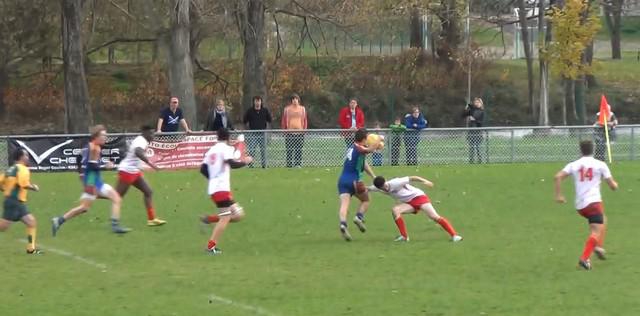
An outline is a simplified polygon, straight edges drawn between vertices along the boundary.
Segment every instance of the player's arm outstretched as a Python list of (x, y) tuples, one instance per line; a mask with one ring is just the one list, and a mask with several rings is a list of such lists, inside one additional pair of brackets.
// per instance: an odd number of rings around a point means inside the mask
[(370, 165), (365, 161), (364, 164), (364, 169), (367, 174), (372, 178), (374, 178), (376, 177), (375, 174), (372, 169)]
[(570, 174), (563, 170), (560, 170), (555, 176), (555, 201), (559, 203), (566, 203), (566, 199), (563, 194), (561, 185), (563, 180), (567, 178)]
[(136, 147), (134, 151), (135, 154), (137, 158), (138, 158), (145, 163), (150, 167), (157, 171), (160, 170), (156, 165), (149, 161), (148, 157), (146, 156), (145, 151), (144, 149), (140, 147)]
[(423, 184), (427, 187), (429, 188), (433, 188), (434, 186), (434, 184), (430, 181), (424, 178), (417, 176), (409, 176), (409, 180), (412, 182), (418, 182)]

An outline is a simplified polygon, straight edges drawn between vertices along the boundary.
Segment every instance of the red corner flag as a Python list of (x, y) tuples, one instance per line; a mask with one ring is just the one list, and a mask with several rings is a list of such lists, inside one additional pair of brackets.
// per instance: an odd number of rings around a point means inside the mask
[(604, 126), (608, 123), (608, 120), (610, 116), (610, 112), (608, 103), (605, 96), (604, 97), (604, 93), (601, 97), (600, 107), (598, 120), (599, 124), (599, 125)]

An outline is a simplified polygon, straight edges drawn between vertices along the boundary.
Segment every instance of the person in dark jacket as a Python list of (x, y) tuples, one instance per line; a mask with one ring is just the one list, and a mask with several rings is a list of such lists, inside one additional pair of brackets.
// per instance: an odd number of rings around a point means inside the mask
[[(484, 115), (484, 109), (483, 100), (480, 98), (475, 98), (472, 104), (468, 104), (463, 115), (465, 119), (467, 128), (478, 128), (483, 127)], [(469, 144), (469, 164), (478, 163), (482, 163), (481, 146), (483, 139), (482, 130), (469, 130), (467, 133), (467, 140)]]
[(210, 109), (207, 115), (207, 118), (205, 126), (205, 131), (217, 131), (222, 128), (233, 130), (233, 125), (232, 120), (227, 113), (224, 100), (218, 99), (215, 107)]
[(407, 165), (418, 165), (418, 151), (417, 147), (420, 140), (420, 131), (428, 127), (428, 122), (417, 106), (414, 106), (412, 112), (405, 116), (405, 127), (408, 129), (405, 133), (405, 138), (406, 160)]
[[(253, 132), (247, 133), (247, 143), (249, 152), (252, 157), (256, 157), (255, 151), (259, 148), (261, 159), (261, 167), (266, 169), (266, 136), (264, 130), (268, 129), (272, 121), (272, 117), (270, 111), (265, 107), (261, 96), (254, 96), (252, 105), (246, 112), (243, 119), (246, 128)], [(253, 168), (253, 162), (248, 166)]]

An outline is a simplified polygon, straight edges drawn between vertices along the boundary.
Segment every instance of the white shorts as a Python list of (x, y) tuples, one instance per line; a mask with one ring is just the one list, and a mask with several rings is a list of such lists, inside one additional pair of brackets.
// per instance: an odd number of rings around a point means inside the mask
[(97, 196), (89, 193), (85, 192), (81, 195), (80, 200), (90, 200), (92, 201), (98, 198), (98, 197), (103, 198), (108, 198), (110, 194), (114, 191), (113, 187), (108, 184), (104, 183), (106, 184), (103, 184)]

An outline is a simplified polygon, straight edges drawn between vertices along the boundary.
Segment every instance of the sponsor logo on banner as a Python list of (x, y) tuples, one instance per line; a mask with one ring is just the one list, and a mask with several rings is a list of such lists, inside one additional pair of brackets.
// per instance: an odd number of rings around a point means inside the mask
[[(30, 159), (30, 164), (29, 169), (33, 171), (62, 171), (77, 170), (81, 161), (82, 151), (87, 145), (89, 137), (74, 137), (68, 138), (52, 137), (50, 138), (32, 138), (10, 139), (8, 148), (10, 153), (20, 148), (24, 149), (29, 153)], [(116, 164), (122, 159), (122, 155), (126, 152), (126, 142), (124, 137), (116, 137), (108, 140), (102, 149), (102, 163), (110, 161)]]
[(181, 139), (173, 141), (167, 140), (155, 140), (149, 144), (146, 153), (150, 161), (162, 169), (176, 169), (195, 168), (199, 167), (206, 152), (216, 143), (217, 137), (214, 135), (190, 135)]

